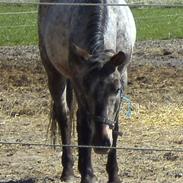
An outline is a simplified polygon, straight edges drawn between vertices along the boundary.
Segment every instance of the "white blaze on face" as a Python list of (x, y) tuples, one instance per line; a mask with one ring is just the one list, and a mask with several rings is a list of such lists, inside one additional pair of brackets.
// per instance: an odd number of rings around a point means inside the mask
[(103, 125), (103, 129), (102, 127), (103, 131), (103, 135), (110, 140), (110, 143), (112, 147), (112, 140), (113, 142), (112, 133), (112, 129), (108, 126), (110, 125)]

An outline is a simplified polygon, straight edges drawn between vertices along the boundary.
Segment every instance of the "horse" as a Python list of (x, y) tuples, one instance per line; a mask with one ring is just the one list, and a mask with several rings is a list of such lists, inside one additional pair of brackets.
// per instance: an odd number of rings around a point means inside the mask
[[(72, 125), (70, 116), (72, 109), (74, 95), (77, 102), (77, 113), (76, 111), (77, 123), (78, 145), (95, 146), (93, 149), (95, 153), (108, 155), (106, 166), (106, 170), (108, 174), (108, 183), (117, 183), (121, 182), (118, 172), (118, 167), (116, 153), (116, 149), (110, 147), (116, 147), (119, 127), (118, 122), (118, 115), (121, 103), (121, 96), (124, 95), (127, 82), (127, 67), (131, 60), (136, 37), (136, 28), (132, 12), (128, 6), (109, 6), (105, 4), (113, 3), (117, 4), (121, 3), (125, 4), (125, 0), (40, 0), (43, 4), (40, 3), (39, 8), (38, 20), (39, 46), (41, 59), (47, 74), (49, 90), (53, 101), (52, 112), (52, 116), (53, 120), (57, 121), (61, 134), (62, 143), (68, 146), (63, 146), (62, 161), (63, 171), (62, 169), (61, 180), (66, 182), (73, 181), (74, 177), (73, 168), (73, 161), (72, 150), (70, 146), (71, 142), (71, 129)], [(92, 166), (91, 156), (92, 148), (78, 147), (78, 153), (79, 157), (78, 162), (78, 168), (81, 175), (81, 183), (93, 183), (97, 182)], [(50, 5), (49, 3), (72, 3), (72, 5), (62, 5), (54, 4)], [(85, 5), (78, 6), (78, 3), (85, 3)], [(72, 6), (75, 2), (77, 6)], [(91, 6), (91, 2), (95, 4)], [(98, 148), (100, 146), (105, 148)]]

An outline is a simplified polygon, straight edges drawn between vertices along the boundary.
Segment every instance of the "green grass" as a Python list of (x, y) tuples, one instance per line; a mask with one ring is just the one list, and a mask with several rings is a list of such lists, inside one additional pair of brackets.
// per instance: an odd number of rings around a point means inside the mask
[(141, 9), (134, 9), (132, 10), (136, 19), (137, 31), (137, 36), (138, 40), (151, 40), (164, 39), (168, 39), (183, 38), (183, 22), (182, 24), (183, 18), (183, 8), (145, 8)]
[[(140, 8), (138, 9), (132, 9), (133, 13), (135, 17), (137, 28), (137, 40), (149, 40), (183, 38), (183, 8)], [(0, 42), (0, 46), (7, 45), (24, 45), (37, 44), (38, 37), (37, 36), (37, 13), (32, 14), (12, 15), (1, 15), (1, 13), (10, 12), (36, 11), (38, 7), (27, 5), (0, 5)], [(30, 27), (17, 27), (20, 25), (30, 25)], [(174, 16), (167, 16), (172, 15)]]
[[(38, 37), (37, 36), (37, 13), (30, 14), (8, 15), (1, 15), (1, 13), (12, 12), (20, 12), (33, 11), (37, 11), (37, 7), (36, 6), (20, 5), (1, 5), (0, 8), (0, 44), (1, 46), (6, 45), (26, 45), (37, 44)], [(19, 27), (21, 25), (25, 25), (29, 27)]]

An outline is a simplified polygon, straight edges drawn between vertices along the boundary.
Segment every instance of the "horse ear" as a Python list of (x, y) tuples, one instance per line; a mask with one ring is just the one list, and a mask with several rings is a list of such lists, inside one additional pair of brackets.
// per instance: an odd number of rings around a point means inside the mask
[(74, 76), (75, 77), (79, 77), (83, 75), (85, 73), (86, 73), (88, 66), (90, 62), (87, 62), (91, 56), (87, 51), (88, 50), (85, 50), (77, 46), (76, 44), (72, 43), (71, 42), (70, 48), (69, 61), (69, 65), (72, 72)]
[(87, 50), (81, 48), (75, 44), (73, 43), (71, 43), (71, 47), (70, 47), (72, 52), (73, 52), (75, 56), (76, 56), (80, 59), (87, 61), (91, 56), (88, 52)]
[(117, 55), (112, 56), (112, 57), (109, 62), (110, 64), (116, 67), (119, 66), (124, 66), (126, 63), (127, 57), (125, 53), (121, 51), (116, 54)]
[(120, 51), (120, 52), (112, 56), (109, 61), (104, 64), (103, 69), (103, 70), (105, 74), (109, 73), (107, 74), (114, 72), (117, 66), (119, 68), (117, 69), (123, 70), (123, 69), (125, 66), (127, 62), (127, 57), (124, 52)]

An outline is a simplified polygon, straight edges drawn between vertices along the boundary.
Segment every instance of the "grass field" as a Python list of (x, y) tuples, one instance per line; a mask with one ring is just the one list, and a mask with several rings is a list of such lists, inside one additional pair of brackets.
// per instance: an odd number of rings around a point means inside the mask
[[(137, 40), (141, 40), (168, 39), (183, 38), (183, 26), (182, 22), (183, 18), (183, 8), (141, 8), (137, 9), (132, 9), (136, 21), (137, 27)], [(0, 5), (0, 46), (7, 45), (24, 45), (37, 44), (37, 13), (35, 12), (31, 14), (14, 14), (6, 15), (8, 14), (3, 15), (2, 13), (15, 12), (37, 11), (37, 6), (20, 5)]]
[[(2, 15), (2, 13), (13, 12), (22, 12), (33, 11), (37, 11), (37, 8), (33, 6), (29, 6), (7, 5), (1, 5), (0, 8), (0, 45), (23, 45), (36, 44), (37, 42), (37, 13), (29, 14), (18, 14)], [(28, 27), (21, 27), (22, 25), (26, 25)]]

